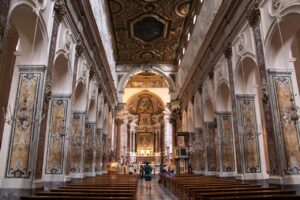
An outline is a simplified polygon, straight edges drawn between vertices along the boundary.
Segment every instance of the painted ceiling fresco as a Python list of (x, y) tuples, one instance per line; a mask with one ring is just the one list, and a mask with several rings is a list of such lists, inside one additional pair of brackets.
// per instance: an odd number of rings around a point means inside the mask
[(114, 40), (116, 51), (116, 56), (117, 64), (136, 64), (149, 63), (154, 64), (161, 63), (159, 64), (167, 63), (171, 64), (175, 63), (179, 51), (179, 47), (185, 28), (187, 19), (190, 13), (190, 9), (193, 0), (107, 0), (109, 7), (112, 27), (114, 34)]

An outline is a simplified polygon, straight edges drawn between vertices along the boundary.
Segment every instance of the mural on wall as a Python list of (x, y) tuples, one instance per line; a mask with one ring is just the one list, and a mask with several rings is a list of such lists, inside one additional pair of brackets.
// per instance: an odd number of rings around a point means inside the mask
[(42, 74), (37, 72), (21, 72), (24, 70), (20, 69), (19, 78), (18, 88), (13, 116), (15, 117), (12, 122), (12, 130), (10, 144), (9, 154), (7, 168), (6, 177), (11, 178), (29, 178), (31, 174), (31, 157), (32, 155), (31, 150), (34, 146), (31, 141), (33, 141), (34, 131), (34, 126), (37, 121), (35, 121), (36, 107), (38, 106), (39, 98), (38, 98), (41, 86), (40, 87), (41, 82)]
[(237, 95), (240, 116), (239, 118), (243, 133), (243, 146), (245, 165), (245, 172), (248, 173), (256, 173), (261, 172), (259, 148), (257, 128), (256, 114), (255, 109), (255, 105), (254, 96), (252, 95)]
[(102, 148), (101, 150), (102, 144), (102, 131), (101, 129), (97, 129), (96, 132), (96, 142), (95, 140), (96, 144), (96, 162), (95, 160), (96, 164), (95, 169), (96, 171), (100, 171), (101, 170), (102, 158)]
[(277, 131), (277, 138), (283, 138), (281, 145), (282, 149), (281, 155), (283, 159), (285, 156), (285, 164), (284, 169), (286, 174), (300, 174), (300, 159), (299, 136), (299, 131), (297, 126), (291, 119), (289, 115), (291, 108), (294, 103), (295, 102), (290, 100), (293, 99), (292, 83), (291, 78), (291, 73), (287, 72), (270, 72), (270, 81), (272, 98), (273, 102), (273, 106), (275, 126)]
[(216, 143), (216, 139), (215, 124), (213, 123), (208, 123), (206, 124), (207, 138), (206, 136), (207, 140), (207, 170), (210, 171), (216, 171), (217, 169), (217, 162)]
[(84, 125), (83, 127), (84, 119), (85, 115), (82, 113), (75, 113), (73, 114), (72, 127), (73, 129), (71, 139), (70, 146), (70, 157), (69, 155), (70, 161), (70, 172), (73, 173), (78, 173), (82, 170), (80, 168), (83, 143), (83, 135)]
[(222, 165), (222, 169), (224, 172), (228, 172), (236, 170), (235, 169), (234, 150), (232, 127), (231, 116), (231, 114), (229, 113), (221, 113), (223, 114), (218, 114), (219, 128), (221, 143), (221, 147)]
[(87, 123), (85, 127), (85, 147), (84, 164), (84, 172), (92, 172), (93, 170), (94, 153), (95, 139), (95, 123)]
[(65, 139), (66, 129), (66, 124), (68, 104), (68, 99), (67, 99), (63, 97), (52, 97), (52, 101), (50, 115), (49, 129), (48, 140), (48, 145), (46, 163), (45, 173), (48, 174), (63, 174), (64, 152)]

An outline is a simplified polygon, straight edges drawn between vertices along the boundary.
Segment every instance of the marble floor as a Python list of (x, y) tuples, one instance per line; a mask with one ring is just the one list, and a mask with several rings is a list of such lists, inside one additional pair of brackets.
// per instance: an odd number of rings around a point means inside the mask
[(153, 178), (151, 182), (151, 189), (146, 189), (146, 184), (144, 179), (139, 179), (138, 187), (137, 192), (137, 200), (178, 200), (178, 198), (177, 198), (168, 191), (165, 187), (158, 183), (158, 176), (157, 176)]

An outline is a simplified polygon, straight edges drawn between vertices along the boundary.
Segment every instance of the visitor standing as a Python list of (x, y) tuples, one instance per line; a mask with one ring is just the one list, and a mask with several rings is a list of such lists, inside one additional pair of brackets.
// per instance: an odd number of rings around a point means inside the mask
[(145, 171), (144, 175), (146, 182), (146, 189), (149, 189), (147, 188), (151, 189), (151, 185), (152, 173), (153, 168), (150, 166), (148, 162), (146, 162), (146, 165), (144, 167), (144, 173)]

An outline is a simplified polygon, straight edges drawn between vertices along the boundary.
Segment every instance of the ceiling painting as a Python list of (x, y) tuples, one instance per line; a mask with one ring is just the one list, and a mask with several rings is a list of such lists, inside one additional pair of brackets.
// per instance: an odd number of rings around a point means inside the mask
[(112, 27), (114, 34), (114, 40), (116, 51), (116, 58), (117, 64), (141, 64), (145, 63), (156, 64), (175, 64), (182, 36), (184, 33), (187, 19), (190, 13), (192, 2), (194, 0), (111, 0), (107, 0), (109, 7)]

